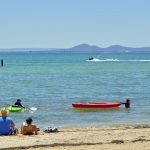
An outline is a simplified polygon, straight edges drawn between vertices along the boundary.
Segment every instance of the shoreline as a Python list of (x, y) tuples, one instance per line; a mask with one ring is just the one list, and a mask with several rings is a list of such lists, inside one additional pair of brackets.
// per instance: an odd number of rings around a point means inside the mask
[(61, 149), (70, 150), (80, 149), (84, 150), (89, 149), (96, 150), (100, 149), (119, 150), (119, 149), (126, 150), (136, 149), (137, 150), (148, 150), (150, 145), (150, 125), (119, 125), (115, 126), (95, 127), (70, 128), (59, 129), (58, 128), (59, 132), (49, 133), (45, 133), (41, 131), (40, 131), (38, 135), (26, 136), (20, 134), (16, 136), (0, 136), (0, 142), (1, 140), (0, 149), (6, 150), (11, 149), (25, 149), (44, 150), (48, 149), (53, 148), (53, 150), (57, 150)]

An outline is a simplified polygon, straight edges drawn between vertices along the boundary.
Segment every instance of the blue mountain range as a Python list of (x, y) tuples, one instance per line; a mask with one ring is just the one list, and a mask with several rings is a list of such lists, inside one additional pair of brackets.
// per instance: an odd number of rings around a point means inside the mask
[(127, 47), (119, 45), (113, 45), (105, 48), (99, 47), (95, 45), (81, 44), (78, 45), (70, 48), (8, 48), (2, 49), (1, 47), (0, 51), (5, 52), (15, 52), (13, 51), (20, 52), (24, 52), (26, 51), (33, 52), (37, 51), (48, 52), (48, 51), (55, 52), (78, 53), (150, 53), (150, 47)]

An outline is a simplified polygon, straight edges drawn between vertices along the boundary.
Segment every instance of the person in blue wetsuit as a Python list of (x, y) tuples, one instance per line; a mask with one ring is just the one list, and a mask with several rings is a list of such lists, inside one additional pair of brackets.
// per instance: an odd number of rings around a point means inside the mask
[(17, 99), (17, 100), (14, 104), (13, 106), (26, 108), (21, 104), (21, 99)]
[(13, 121), (9, 116), (8, 118), (9, 112), (8, 110), (4, 108), (5, 109), (0, 110), (0, 135), (9, 135), (16, 134), (19, 132), (15, 129), (15, 125)]

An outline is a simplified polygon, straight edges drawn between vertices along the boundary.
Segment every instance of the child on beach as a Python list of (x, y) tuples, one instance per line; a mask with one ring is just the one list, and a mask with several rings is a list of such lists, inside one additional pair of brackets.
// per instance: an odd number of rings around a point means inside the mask
[(30, 117), (26, 119), (26, 123), (23, 123), (22, 127), (21, 125), (21, 134), (26, 135), (37, 135), (37, 129), (36, 125), (32, 124), (33, 121), (31, 117)]

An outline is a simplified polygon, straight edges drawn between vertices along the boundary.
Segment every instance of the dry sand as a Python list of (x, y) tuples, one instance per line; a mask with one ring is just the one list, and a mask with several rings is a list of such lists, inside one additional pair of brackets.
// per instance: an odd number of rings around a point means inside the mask
[(6, 149), (10, 150), (15, 149), (20, 150), (18, 149), (39, 150), (47, 150), (51, 149), (56, 150), (88, 150), (86, 149), (93, 150), (150, 150), (150, 125), (131, 125), (133, 126), (125, 125), (117, 125), (119, 126), (103, 127), (80, 128), (60, 129), (59, 128), (59, 132), (55, 133), (46, 133), (40, 132), (39, 135), (27, 136), (20, 135), (16, 136), (0, 136), (0, 149)]

